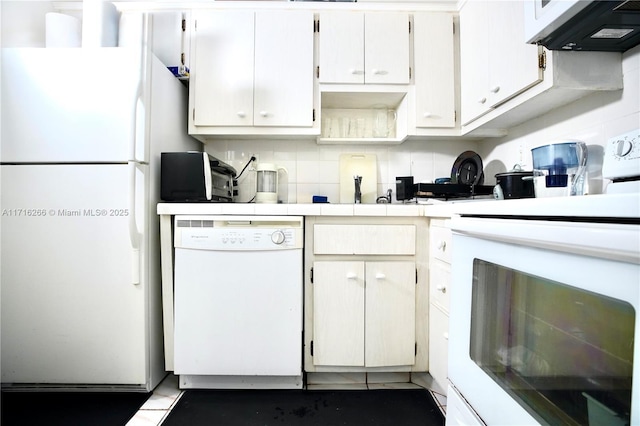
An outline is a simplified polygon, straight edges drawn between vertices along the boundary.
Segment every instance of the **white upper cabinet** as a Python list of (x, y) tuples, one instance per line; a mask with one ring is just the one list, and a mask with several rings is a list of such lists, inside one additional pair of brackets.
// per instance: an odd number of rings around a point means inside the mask
[(414, 38), (414, 71), (416, 114), (416, 127), (450, 128), (455, 126), (455, 79), (454, 38), (453, 15), (446, 13), (438, 13), (423, 12), (414, 14), (413, 34)]
[(255, 111), (258, 115), (254, 117), (254, 126), (311, 126), (313, 122), (313, 34), (314, 20), (312, 11), (262, 11), (256, 13), (254, 96)]
[[(255, 126), (280, 127), (313, 126), (314, 89), (313, 84), (313, 13), (309, 11), (273, 10), (265, 11), (233, 10), (199, 10), (194, 13), (195, 24), (190, 85), (190, 125), (189, 130), (191, 134), (234, 134), (232, 127), (244, 128), (247, 133), (247, 127)], [(243, 129), (235, 129), (241, 134)]]
[(621, 54), (617, 52), (581, 52), (549, 51), (538, 46), (526, 43), (524, 33), (524, 7), (522, 1), (476, 1), (470, 0), (465, 2), (460, 12), (460, 65), (461, 135), (504, 136), (509, 128), (587, 95), (599, 91), (618, 90), (622, 88)]
[(460, 13), (460, 50), (461, 72), (461, 121), (463, 125), (470, 122), (526, 89), (542, 81), (542, 70), (538, 65), (539, 47), (524, 43), (523, 4), (517, 1), (489, 2), (467, 1)]
[(485, 2), (467, 2), (460, 12), (460, 63), (461, 75), (460, 79), (461, 95), (461, 122), (465, 124), (489, 111), (489, 106), (487, 98), (488, 79), (488, 56), (489, 48), (488, 44), (487, 9)]
[(410, 64), (409, 59), (410, 39), (409, 14), (398, 12), (321, 12), (319, 22), (319, 83), (361, 84), (410, 84)]
[(253, 126), (254, 26), (254, 12), (242, 10), (235, 11), (199, 11), (195, 13), (194, 51), (190, 82), (190, 99), (192, 103), (192, 121), (195, 126)]
[(491, 22), (489, 26), (489, 60), (488, 101), (491, 106), (495, 107), (513, 96), (542, 81), (543, 77), (543, 71), (538, 61), (541, 50), (538, 46), (524, 43), (524, 9), (523, 2), (511, 1), (509, 2), (487, 2), (488, 11)]

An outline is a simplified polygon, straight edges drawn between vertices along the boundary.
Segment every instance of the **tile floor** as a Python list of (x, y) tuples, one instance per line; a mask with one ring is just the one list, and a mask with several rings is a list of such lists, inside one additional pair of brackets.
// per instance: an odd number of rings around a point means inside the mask
[[(163, 381), (153, 392), (151, 396), (134, 416), (127, 424), (127, 426), (160, 426), (164, 420), (182, 395), (183, 391), (179, 389), (178, 377), (170, 373)], [(443, 413), (446, 414), (446, 396), (439, 391), (430, 389), (432, 396)], [(378, 385), (369, 385), (369, 389), (395, 387), (394, 384), (380, 384)], [(425, 387), (430, 388), (429, 384), (429, 379), (424, 383), (419, 383)], [(404, 388), (406, 384), (398, 384), (398, 388)], [(335, 386), (331, 388), (335, 389)]]

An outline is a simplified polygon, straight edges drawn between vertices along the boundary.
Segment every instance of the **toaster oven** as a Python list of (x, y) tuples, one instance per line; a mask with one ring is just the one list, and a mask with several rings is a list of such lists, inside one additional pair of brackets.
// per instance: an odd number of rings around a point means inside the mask
[(212, 156), (203, 152), (190, 151), (186, 152), (161, 153), (161, 200), (169, 202), (233, 202), (237, 194), (237, 183), (235, 179), (237, 174), (234, 168)]

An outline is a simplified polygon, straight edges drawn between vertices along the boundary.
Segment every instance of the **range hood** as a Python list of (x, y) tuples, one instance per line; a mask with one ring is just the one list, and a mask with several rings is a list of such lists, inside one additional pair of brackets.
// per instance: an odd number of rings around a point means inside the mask
[[(540, 44), (551, 50), (598, 51), (624, 52), (640, 43), (640, 1), (583, 1), (578, 1), (573, 13), (569, 12), (560, 17), (561, 23), (555, 20), (554, 25), (547, 26), (546, 31), (542, 31), (527, 42)], [(560, 0), (541, 0), (547, 3)]]

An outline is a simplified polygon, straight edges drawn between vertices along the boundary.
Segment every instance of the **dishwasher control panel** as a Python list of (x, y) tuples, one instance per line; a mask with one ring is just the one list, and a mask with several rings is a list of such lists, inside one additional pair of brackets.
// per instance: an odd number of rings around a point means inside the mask
[(241, 217), (231, 216), (175, 216), (174, 247), (210, 250), (277, 250), (302, 248), (303, 242), (303, 218), (286, 216), (245, 216)]

